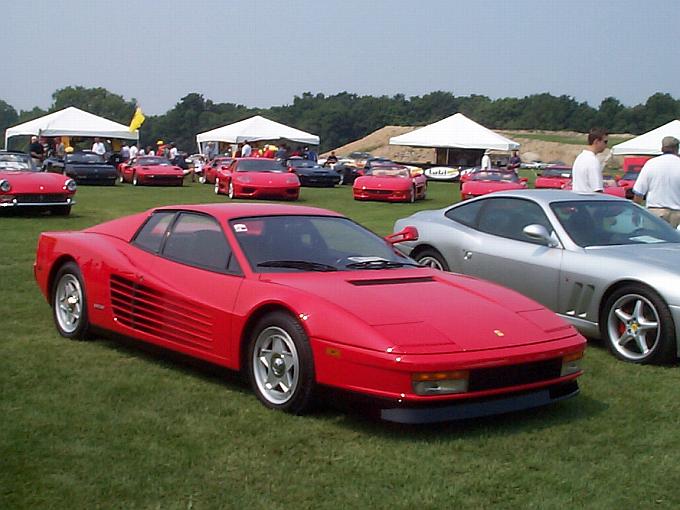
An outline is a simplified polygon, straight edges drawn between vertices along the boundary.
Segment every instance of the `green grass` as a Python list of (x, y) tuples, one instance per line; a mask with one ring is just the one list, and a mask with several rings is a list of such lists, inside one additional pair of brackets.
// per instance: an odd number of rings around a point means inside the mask
[[(555, 133), (518, 133), (513, 134), (517, 138), (521, 138), (566, 144), (583, 145), (585, 146), (587, 141), (587, 135), (584, 134), (576, 136), (572, 135)], [(610, 147), (630, 139), (630, 136), (613, 136), (609, 135), (609, 147)]]
[[(624, 508), (637, 507), (674, 508), (680, 504), (677, 469), (680, 459), (678, 367), (644, 367), (617, 362), (596, 342), (589, 347), (580, 397), (547, 408), (486, 419), (424, 427), (402, 427), (365, 419), (362, 415), (328, 408), (302, 418), (266, 410), (235, 375), (125, 342), (99, 338), (91, 342), (67, 341), (56, 334), (49, 307), (33, 282), (32, 265), (37, 237), (42, 230), (77, 229), (162, 204), (225, 201), (206, 186), (194, 185), (181, 188), (136, 188), (126, 185), (113, 188), (81, 187), (71, 218), (0, 217), (0, 289), (0, 323), (0, 508), (137, 509), (278, 508)], [(349, 188), (303, 189), (301, 203), (321, 206), (344, 212), (380, 234), (388, 234), (395, 219), (422, 208), (439, 208), (458, 199), (458, 185), (432, 183), (427, 200), (414, 204), (357, 203), (352, 200)], [(451, 321), (465, 321), (463, 311)]]

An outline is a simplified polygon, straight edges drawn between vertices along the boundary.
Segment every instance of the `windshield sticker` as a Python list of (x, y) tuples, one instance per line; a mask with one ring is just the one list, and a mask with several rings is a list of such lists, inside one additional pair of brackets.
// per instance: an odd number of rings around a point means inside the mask
[(645, 235), (643, 236), (637, 236), (629, 238), (633, 241), (637, 241), (636, 242), (649, 244), (654, 243), (662, 243), (665, 241), (664, 240), (656, 238), (652, 236)]
[(352, 261), (353, 262), (361, 263), (368, 262), (387, 262), (387, 260), (381, 257), (369, 256), (350, 256), (352, 257), (347, 257), (347, 259)]
[(233, 226), (235, 232), (247, 232), (248, 230), (247, 226), (244, 224), (235, 224), (234, 227)]

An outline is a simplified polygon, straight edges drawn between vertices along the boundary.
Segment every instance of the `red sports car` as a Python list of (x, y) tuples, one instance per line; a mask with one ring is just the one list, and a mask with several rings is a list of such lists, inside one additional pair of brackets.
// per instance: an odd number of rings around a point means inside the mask
[(47, 210), (56, 215), (70, 215), (71, 207), (75, 202), (73, 198), (76, 191), (76, 181), (61, 174), (41, 172), (34, 164), (30, 156), (24, 153), (7, 151), (2, 150), (0, 154), (0, 210), (13, 209), (33, 209), (41, 211)]
[(567, 183), (571, 182), (572, 174), (572, 168), (568, 166), (548, 166), (541, 171), (541, 175), (536, 178), (534, 185), (535, 189), (563, 189)]
[(227, 168), (218, 170), (215, 182), (215, 194), (226, 193), (229, 198), (263, 198), (272, 199), (295, 200), (299, 199), (300, 182), (296, 174), (288, 172), (286, 167), (276, 160), (268, 158), (235, 158)]
[[(610, 175), (603, 175), (603, 193), (606, 194), (623, 198), (633, 199), (632, 187), (629, 189), (618, 185), (618, 183), (616, 179)], [(568, 190), (572, 190), (572, 182), (570, 179), (563, 187), (562, 189)]]
[(369, 169), (365, 169), (365, 175), (356, 178), (353, 184), (353, 196), (355, 200), (373, 200), (393, 202), (414, 202), (418, 199), (426, 198), (427, 179), (423, 174), (412, 175), (408, 167), (394, 163), (374, 164)]
[(475, 169), (475, 171), (468, 173), (465, 180), (461, 180), (461, 199), (464, 200), (476, 197), (497, 191), (503, 191), (527, 188), (527, 178), (521, 178), (513, 171), (509, 171), (502, 169), (483, 170), (479, 169)]
[(208, 183), (214, 185), (219, 170), (226, 170), (235, 158), (223, 156), (218, 156), (206, 164), (203, 168), (202, 174), (199, 178), (199, 182), (203, 184)]
[(430, 422), (486, 415), (543, 405), (577, 394), (585, 341), (572, 327), (539, 304), (515, 292), (481, 280), (423, 267), (396, 251), (391, 243), (415, 239), (418, 233), (411, 227), (391, 236), (390, 243), (338, 213), (316, 208), (254, 203), (162, 207), (74, 232), (45, 232), (39, 237), (34, 272), (41, 291), (52, 307), (56, 328), (63, 337), (84, 339), (93, 331), (106, 330), (176, 351), (245, 373), (255, 394), (268, 407), (300, 414), (309, 408), (320, 385), (372, 397), (383, 419), (398, 422)]
[(121, 183), (130, 182), (135, 186), (142, 185), (153, 185), (182, 186), (184, 175), (182, 168), (174, 165), (166, 158), (157, 156), (142, 156), (120, 164), (119, 167), (119, 180)]

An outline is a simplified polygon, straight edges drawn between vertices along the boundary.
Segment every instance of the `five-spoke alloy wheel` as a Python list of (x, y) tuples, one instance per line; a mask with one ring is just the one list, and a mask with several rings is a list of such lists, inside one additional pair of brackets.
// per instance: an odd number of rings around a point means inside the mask
[(61, 335), (68, 338), (85, 339), (89, 327), (86, 296), (80, 271), (77, 265), (71, 261), (61, 267), (56, 275), (52, 293), (53, 314), (56, 326)]

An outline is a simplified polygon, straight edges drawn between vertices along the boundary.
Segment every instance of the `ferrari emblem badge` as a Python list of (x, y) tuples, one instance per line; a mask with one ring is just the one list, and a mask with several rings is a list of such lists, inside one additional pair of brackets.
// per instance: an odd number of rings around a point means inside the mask
[(502, 331), (498, 330), (494, 330), (494, 334), (499, 337), (504, 337), (504, 333)]

